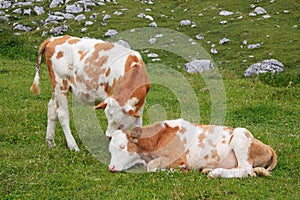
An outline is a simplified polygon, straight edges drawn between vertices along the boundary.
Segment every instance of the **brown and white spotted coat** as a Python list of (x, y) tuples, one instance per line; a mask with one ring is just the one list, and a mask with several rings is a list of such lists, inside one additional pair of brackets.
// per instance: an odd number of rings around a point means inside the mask
[(264, 175), (269, 175), (269, 171), (275, 167), (277, 162), (275, 151), (270, 146), (266, 145), (254, 138), (250, 132), (244, 128), (232, 128), (223, 126), (203, 125), (193, 124), (182, 119), (164, 121), (153, 125), (142, 127), (135, 127), (130, 131), (119, 130), (115, 131), (110, 142), (109, 149), (111, 156), (111, 161), (108, 169), (113, 172), (126, 170), (137, 163), (142, 163), (146, 165), (148, 171), (153, 171), (164, 168), (198, 169), (207, 174), (211, 177), (240, 177), (255, 176), (256, 173)]
[(39, 89), (40, 67), (43, 53), (45, 56), (45, 60), (48, 70), (53, 91), (53, 95), (48, 104), (48, 119), (46, 139), (50, 147), (54, 146), (54, 134), (57, 117), (62, 126), (67, 141), (68, 147), (72, 150), (78, 151), (79, 149), (71, 133), (69, 122), (68, 100), (67, 98), (68, 92), (72, 92), (74, 97), (79, 101), (85, 104), (94, 105), (96, 109), (105, 108), (105, 112), (108, 122), (108, 127), (105, 135), (109, 136), (114, 130), (122, 128), (125, 129), (132, 125), (142, 125), (142, 114), (146, 96), (150, 88), (150, 84), (145, 66), (139, 53), (116, 44), (106, 42), (96, 39), (79, 38), (66, 35), (65, 36), (48, 38), (41, 45), (39, 49), (36, 67), (36, 74), (31, 89), (34, 94), (39, 94)]

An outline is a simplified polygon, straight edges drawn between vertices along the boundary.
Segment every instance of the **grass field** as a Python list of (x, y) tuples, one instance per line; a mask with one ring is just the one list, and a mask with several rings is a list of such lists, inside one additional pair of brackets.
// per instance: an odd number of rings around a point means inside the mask
[[(226, 113), (225, 124), (234, 127), (246, 127), (259, 139), (274, 148), (278, 155), (278, 164), (270, 177), (262, 177), (239, 179), (212, 179), (202, 175), (198, 171), (176, 172), (167, 171), (154, 173), (119, 173), (113, 174), (108, 171), (108, 166), (92, 155), (86, 146), (82, 143), (71, 114), (71, 128), (81, 150), (77, 153), (69, 151), (61, 128), (58, 124), (56, 131), (56, 148), (48, 149), (45, 140), (47, 117), (47, 104), (51, 96), (51, 88), (45, 64), (41, 67), (41, 95), (33, 96), (29, 90), (34, 77), (37, 48), (46, 37), (41, 37), (43, 29), (17, 35), (13, 35), (12, 24), (17, 21), (24, 24), (30, 24), (40, 18), (46, 18), (46, 14), (39, 16), (22, 16), (17, 19), (12, 18), (10, 23), (0, 20), (0, 102), (1, 106), (0, 119), (0, 199), (7, 199), (298, 199), (300, 195), (300, 161), (299, 156), (300, 116), (300, 48), (299, 35), (300, 5), (296, 0), (276, 1), (238, 1), (232, 0), (220, 1), (154, 1), (154, 5), (143, 4), (139, 1), (118, 0), (117, 5), (111, 3), (94, 9), (90, 14), (94, 12), (111, 14), (112, 18), (108, 20), (107, 26), (102, 26), (99, 18), (84, 34), (80, 31), (84, 24), (68, 20), (69, 30), (66, 34), (107, 39), (104, 35), (108, 29), (115, 29), (120, 32), (149, 26), (150, 20), (135, 17), (140, 13), (147, 13), (153, 17), (158, 26), (179, 32), (193, 39), (209, 52), (212, 44), (216, 44), (217, 54), (211, 54), (222, 78), (226, 94)], [(156, 52), (162, 60), (157, 62), (179, 72), (189, 83), (195, 93), (200, 109), (201, 123), (211, 123), (211, 107), (210, 90), (201, 90), (207, 86), (201, 75), (185, 73), (183, 66), (186, 61), (176, 54), (161, 50), (148, 48), (149, 52)], [(155, 118), (149, 112), (154, 104), (164, 108), (168, 119), (180, 117), (179, 103), (174, 94), (166, 87), (154, 83), (147, 97), (144, 123), (147, 124)], [(258, 77), (244, 78), (243, 73), (247, 67), (256, 62), (273, 58), (281, 61), (285, 66), (285, 72), (275, 75), (266, 74)], [(264, 20), (261, 16), (251, 17), (247, 15), (252, 11), (251, 4), (265, 8), (272, 17)], [(261, 48), (257, 49), (240, 48), (243, 40), (247, 40), (249, 44), (262, 43)], [(107, 126), (103, 111), (97, 111), (97, 118), (102, 128)], [(197, 27), (180, 26), (180, 20), (189, 19), (196, 23)], [(147, 66), (156, 65), (147, 55), (148, 53), (142, 53)], [(233, 16), (218, 16), (220, 9), (234, 12)], [(124, 7), (128, 8), (119, 16), (114, 16), (113, 12)], [(228, 44), (218, 45), (219, 40), (225, 37), (231, 40)], [(204, 40), (195, 40), (197, 34), (203, 34)], [(223, 20), (229, 21), (225, 26), (219, 23)], [(144, 10), (151, 7), (151, 12)], [(63, 6), (55, 9), (63, 10)], [(243, 16), (242, 20), (237, 18)]]

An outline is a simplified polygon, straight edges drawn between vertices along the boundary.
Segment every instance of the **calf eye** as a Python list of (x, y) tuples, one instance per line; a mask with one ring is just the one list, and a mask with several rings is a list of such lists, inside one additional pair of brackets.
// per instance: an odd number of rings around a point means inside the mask
[(122, 124), (118, 126), (119, 131), (120, 130), (123, 129), (124, 125)]

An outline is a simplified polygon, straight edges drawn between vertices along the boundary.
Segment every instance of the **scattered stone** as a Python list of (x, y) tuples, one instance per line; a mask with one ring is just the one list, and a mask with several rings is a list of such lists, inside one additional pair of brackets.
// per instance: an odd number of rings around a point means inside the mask
[(224, 44), (229, 42), (231, 40), (227, 38), (222, 38), (221, 40), (220, 38), (219, 44)]
[(256, 16), (256, 13), (252, 12), (251, 13), (250, 11), (249, 16), (252, 17)]
[(85, 27), (81, 29), (81, 32), (86, 32), (88, 29)]
[(284, 70), (284, 65), (280, 62), (279, 61), (274, 59), (269, 59), (271, 60), (263, 60), (262, 62), (258, 63), (256, 63), (247, 68), (245, 72), (244, 73), (244, 77), (248, 77), (252, 76), (256, 74), (257, 75), (269, 72), (273, 74), (281, 72), (285, 71)]
[(22, 14), (22, 9), (20, 8), (16, 9), (11, 12), (17, 14)]
[(107, 21), (105, 20), (111, 19), (111, 15), (107, 14), (103, 17), (102, 21)]
[(85, 26), (88, 26), (93, 24), (93, 22), (91, 21), (86, 21), (85, 24)]
[(67, 31), (68, 29), (69, 28), (65, 25), (57, 27), (50, 29), (49, 33), (50, 31), (50, 34), (56, 35), (60, 35)]
[(132, 49), (128, 42), (127, 42), (123, 40), (119, 40), (116, 42), (115, 43), (120, 45), (126, 48), (131, 49)]
[(73, 19), (77, 21), (85, 20), (86, 18), (87, 17), (83, 14), (80, 14)]
[(263, 18), (267, 19), (271, 17), (269, 14), (265, 14), (267, 15), (263, 15)]
[(119, 16), (122, 15), (122, 12), (116, 11), (112, 14)]
[(212, 60), (208, 60), (202, 59), (204, 60), (194, 60), (185, 64), (184, 67), (185, 70), (189, 73), (202, 73), (206, 71), (208, 71), (214, 69), (214, 67), (211, 61)]
[(218, 52), (215, 48), (211, 48), (210, 52), (213, 54), (217, 54)]
[(0, 1), (0, 9), (6, 9), (10, 8), (12, 4), (11, 1)]
[(234, 13), (229, 11), (223, 10), (219, 12), (219, 15), (222, 16), (227, 16), (234, 15), (232, 14)]
[(227, 24), (228, 21), (226, 20), (222, 20), (224, 21), (220, 21), (220, 24), (224, 25)]
[(14, 30), (16, 30), (28, 32), (32, 30), (32, 28), (28, 26), (25, 26), (21, 24), (17, 24), (14, 28)]
[(64, 20), (64, 17), (60, 16), (53, 15), (49, 15), (47, 19), (44, 21), (47, 22), (60, 21)]
[(45, 12), (43, 7), (36, 6), (35, 5), (34, 10), (38, 16), (39, 15), (46, 13)]
[(113, 29), (109, 29), (105, 34), (104, 36), (108, 36), (111, 37), (116, 35), (119, 33), (117, 31)]
[(151, 53), (147, 55), (149, 58), (158, 58), (159, 57), (158, 54), (152, 53)]
[(52, 2), (51, 2), (49, 7), (51, 8), (55, 8), (56, 7), (60, 4), (64, 4), (64, 1), (62, 0), (52, 0)]
[(157, 27), (157, 23), (156, 22), (152, 22), (148, 25), (152, 27)]
[(248, 49), (256, 49), (261, 47), (261, 44), (259, 43), (255, 44), (250, 44), (248, 45)]
[(201, 34), (197, 34), (199, 35), (196, 35), (196, 39), (201, 40), (205, 39), (203, 38), (205, 37)]
[(181, 20), (180, 22), (180, 26), (184, 26), (191, 25), (192, 22), (189, 20)]
[(260, 7), (257, 7), (254, 9), (254, 13), (258, 14), (259, 15), (268, 13), (267, 12), (264, 8)]
[(82, 7), (78, 4), (73, 4), (71, 5), (67, 5), (66, 8), (66, 12), (69, 13), (75, 14), (78, 13), (83, 12), (83, 7)]
[(157, 43), (155, 42), (157, 41), (156, 38), (150, 38), (148, 42), (151, 44)]

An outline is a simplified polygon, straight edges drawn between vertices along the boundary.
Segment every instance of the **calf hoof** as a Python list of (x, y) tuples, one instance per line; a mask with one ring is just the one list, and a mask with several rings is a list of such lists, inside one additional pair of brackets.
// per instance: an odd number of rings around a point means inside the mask
[(79, 152), (80, 151), (77, 145), (78, 144), (68, 144), (68, 148), (72, 151)]
[(207, 175), (213, 170), (211, 169), (205, 168), (207, 169), (204, 169), (200, 172), (203, 174)]
[(55, 141), (54, 143), (54, 139), (46, 139), (47, 145), (48, 143), (48, 148), (51, 148), (49, 149), (54, 148), (56, 147)]

